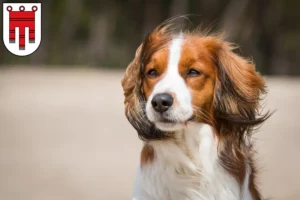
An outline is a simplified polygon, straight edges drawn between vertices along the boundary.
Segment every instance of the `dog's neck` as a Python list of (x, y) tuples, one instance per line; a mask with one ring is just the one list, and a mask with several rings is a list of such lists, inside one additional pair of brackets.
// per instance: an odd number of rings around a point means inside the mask
[[(248, 184), (244, 189), (220, 164), (218, 157), (218, 149), (219, 147), (217, 137), (215, 137), (211, 127), (205, 124), (189, 123), (185, 129), (174, 133), (174, 138), (167, 140), (145, 142), (141, 157), (141, 166), (138, 173), (136, 184), (136, 189), (135, 196), (139, 199), (192, 199), (214, 199), (219, 200), (223, 199), (238, 200), (250, 200), (248, 189)], [(144, 158), (148, 156), (150, 158)]]
[(154, 153), (153, 165), (156, 161), (155, 158), (160, 159), (156, 162), (165, 162), (170, 164), (170, 167), (174, 166), (178, 166), (183, 167), (187, 170), (189, 169), (192, 174), (197, 174), (201, 169), (201, 173), (205, 173), (207, 174), (214, 173), (214, 168), (216, 164), (218, 157), (218, 142), (216, 137), (214, 137), (213, 130), (208, 124), (191, 123), (187, 125), (185, 129), (175, 132), (172, 139), (168, 140), (156, 141), (151, 142), (147, 144), (153, 147)]
[[(189, 161), (195, 165), (202, 165), (206, 163), (199, 163), (201, 157), (207, 154), (212, 154), (216, 153), (217, 141), (214, 137), (212, 129), (209, 125), (196, 123), (189, 123), (185, 128), (185, 129), (174, 132), (171, 139), (167, 140), (157, 141), (150, 142), (149, 144), (152, 145), (156, 152), (156, 154), (160, 152), (164, 154), (164, 151), (170, 152), (166, 146), (166, 145), (170, 145), (178, 151), (178, 155), (179, 153), (186, 157)], [(214, 154), (210, 159), (216, 159)], [(177, 160), (176, 155), (173, 155), (174, 159)], [(160, 155), (155, 155), (158, 156)], [(167, 157), (170, 158), (172, 157)]]

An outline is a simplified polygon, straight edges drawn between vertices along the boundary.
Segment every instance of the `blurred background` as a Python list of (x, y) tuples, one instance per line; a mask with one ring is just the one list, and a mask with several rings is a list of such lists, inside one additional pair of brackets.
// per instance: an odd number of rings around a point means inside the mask
[[(210, 27), (214, 30), (225, 30), (230, 41), (238, 43), (242, 50), (241, 55), (252, 56), (257, 64), (258, 68), (262, 73), (270, 75), (300, 75), (300, 38), (299, 13), (300, 2), (296, 0), (181, 0), (53, 0), (51, 1), (35, 1), (43, 3), (42, 26), (42, 42), (38, 52), (29, 57), (21, 58), (13, 56), (5, 49), (4, 45), (0, 45), (1, 64), (16, 64), (53, 65), (66, 65), (70, 66), (87, 65), (95, 67), (124, 68), (132, 58), (134, 52), (147, 33), (168, 17), (185, 14), (196, 14), (192, 19), (197, 26), (201, 24), (203, 28)], [(24, 2), (20, 0), (11, 2)]]
[[(183, 14), (194, 14), (193, 23), (216, 31), (225, 30), (229, 41), (239, 44), (241, 55), (254, 58), (258, 71), (264, 75), (267, 82), (269, 92), (265, 101), (266, 109), (276, 110), (275, 114), (264, 124), (254, 137), (257, 148), (257, 161), (260, 171), (259, 184), (265, 197), (277, 200), (300, 200), (300, 155), (300, 123), (298, 122), (300, 110), (299, 100), (300, 96), (300, 38), (299, 13), (300, 1), (294, 0), (137, 0), (47, 0), (29, 2), (42, 2), (42, 41), (38, 50), (32, 55), (25, 57), (18, 57), (11, 54), (1, 42), (0, 49), (0, 199), (7, 200), (69, 200), (130, 199), (141, 144), (134, 130), (126, 120), (123, 110), (123, 93), (120, 82), (127, 64), (132, 60), (136, 50), (146, 34), (167, 18)], [(3, 2), (27, 2), (21, 1), (2, 1)]]

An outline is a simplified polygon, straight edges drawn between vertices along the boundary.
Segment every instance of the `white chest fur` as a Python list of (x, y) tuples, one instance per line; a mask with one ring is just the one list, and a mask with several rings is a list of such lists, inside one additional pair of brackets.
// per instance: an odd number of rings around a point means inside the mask
[(148, 143), (153, 147), (155, 155), (153, 162), (138, 168), (133, 199), (136, 200), (242, 200), (250, 200), (249, 196), (247, 191), (243, 191), (234, 178), (220, 166), (218, 159), (217, 145), (218, 141), (214, 137), (210, 126), (203, 124), (189, 124), (185, 130), (177, 135), (178, 139), (165, 141), (156, 141)]

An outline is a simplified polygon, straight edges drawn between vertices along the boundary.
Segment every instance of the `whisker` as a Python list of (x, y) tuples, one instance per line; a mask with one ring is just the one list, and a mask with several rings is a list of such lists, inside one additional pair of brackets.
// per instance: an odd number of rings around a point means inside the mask
[(205, 120), (211, 122), (215, 122), (215, 120), (213, 116), (207, 111), (198, 107), (192, 106), (194, 112), (196, 117), (201, 117)]

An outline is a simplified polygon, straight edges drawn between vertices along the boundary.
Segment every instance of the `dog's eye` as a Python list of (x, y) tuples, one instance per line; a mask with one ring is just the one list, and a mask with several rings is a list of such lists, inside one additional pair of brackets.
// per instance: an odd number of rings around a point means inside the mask
[(155, 69), (151, 69), (147, 72), (147, 76), (150, 77), (156, 77), (158, 74), (156, 70)]
[(194, 69), (189, 69), (186, 74), (186, 76), (195, 77), (196, 76), (198, 76), (202, 73)]

